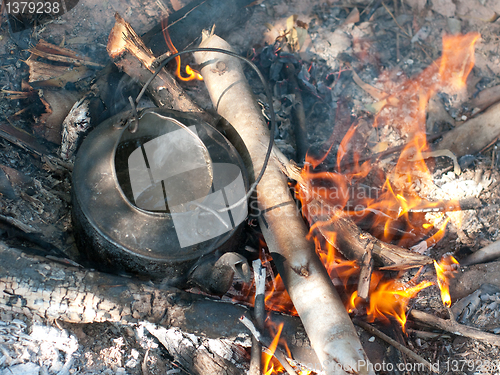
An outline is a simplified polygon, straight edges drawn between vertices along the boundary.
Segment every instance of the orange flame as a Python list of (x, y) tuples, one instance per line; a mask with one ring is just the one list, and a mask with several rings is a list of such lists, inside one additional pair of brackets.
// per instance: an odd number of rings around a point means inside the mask
[(434, 264), (437, 276), (438, 285), (440, 289), (441, 293), (441, 298), (444, 306), (449, 307), (451, 306), (451, 297), (449, 291), (449, 281), (451, 277), (454, 277), (454, 273), (458, 272), (458, 267), (459, 263), (452, 255), (445, 255), (438, 264), (435, 260)]
[(374, 291), (370, 293), (370, 297), (369, 306), (367, 311), (369, 321), (373, 321), (376, 319), (387, 321), (387, 316), (392, 316), (399, 322), (404, 330), (406, 322), (406, 308), (410, 300), (416, 296), (420, 291), (434, 284), (429, 281), (423, 281), (414, 286), (409, 286), (400, 282), (397, 280), (390, 280), (388, 281), (380, 282)]
[[(389, 126), (400, 131), (402, 135), (407, 134), (411, 140), (403, 150), (394, 168), (387, 174), (373, 167), (369, 161), (359, 164), (360, 156), (352, 144), (358, 128), (355, 124), (349, 129), (339, 146), (337, 154), (337, 172), (316, 171), (328, 155), (334, 144), (321, 158), (314, 158), (308, 154), (301, 175), (303, 182), (295, 186), (296, 196), (302, 203), (304, 217), (310, 221), (311, 226), (309, 236), (315, 243), (316, 252), (325, 266), (330, 277), (345, 289), (346, 307), (348, 312), (365, 309), (369, 320), (388, 321), (391, 316), (399, 322), (404, 330), (406, 322), (406, 311), (409, 301), (422, 290), (434, 284), (430, 281), (415, 282), (418, 275), (407, 284), (399, 280), (385, 280), (383, 272), (373, 271), (368, 302), (360, 298), (348, 280), (359, 273), (359, 268), (355, 261), (346, 261), (336, 250), (336, 233), (327, 230), (329, 223), (342, 215), (349, 216), (359, 223), (369, 220), (372, 226), (371, 233), (387, 242), (399, 240), (405, 243), (418, 242), (429, 235), (430, 231), (438, 225), (438, 221), (422, 223), (424, 214), (413, 213), (424, 206), (430, 208), (439, 206), (440, 202), (425, 202), (418, 196), (416, 187), (432, 182), (432, 178), (422, 154), (428, 150), (425, 129), (425, 123), (428, 101), (436, 92), (443, 91), (456, 94), (465, 87), (466, 81), (474, 63), (474, 44), (480, 36), (476, 32), (465, 35), (443, 37), (443, 56), (416, 77), (390, 89), (389, 94), (375, 119), (374, 126)], [(266, 288), (265, 304), (267, 309), (297, 314), (279, 274), (275, 279), (269, 263), (271, 256), (264, 254), (261, 259), (268, 269), (273, 283)], [(458, 264), (454, 257), (449, 256), (434, 264), (444, 306), (450, 306), (449, 280)], [(319, 220), (323, 213), (308, 212), (313, 206), (307, 203), (319, 198), (324, 204), (338, 209), (330, 211), (329, 222)], [(280, 364), (272, 360), (273, 356), (266, 353), (263, 358), (264, 374), (276, 374), (284, 370)], [(449, 217), (440, 226), (435, 234), (425, 240), (429, 248), (443, 238)], [(281, 332), (281, 325), (273, 341), (272, 352), (276, 350)], [(358, 186), (369, 176), (368, 193)], [(380, 181), (381, 189), (370, 188), (371, 181)], [(345, 160), (354, 161), (349, 168), (345, 167)], [(402, 235), (396, 231), (403, 224)], [(178, 60), (178, 73), (180, 76), (180, 60)]]
[[(188, 65), (186, 65), (185, 70), (187, 77), (183, 77), (181, 74), (181, 59), (178, 55), (175, 59), (177, 67), (176, 70), (176, 75), (181, 81), (185, 81), (198, 80), (202, 81), (203, 79), (202, 75), (197, 71), (193, 69)], [(170, 51), (174, 54), (178, 52), (178, 51), (173, 44), (169, 35), (167, 24), (168, 24), (168, 17), (162, 19), (162, 29), (165, 41)]]
[[(374, 120), (374, 126), (388, 126), (399, 131), (403, 138), (406, 134), (411, 140), (402, 151), (395, 167), (383, 178), (385, 182), (380, 190), (368, 189), (367, 193), (360, 190), (359, 186), (369, 174), (368, 184), (385, 173), (372, 167), (368, 161), (360, 165), (358, 151), (350, 145), (357, 130), (357, 125), (352, 125), (339, 145), (337, 156), (337, 172), (319, 172), (314, 170), (327, 156), (316, 159), (307, 154), (307, 162), (302, 171), (302, 177), (307, 186), (297, 185), (297, 195), (305, 208), (310, 199), (317, 196), (325, 203), (339, 208), (358, 223), (368, 219), (372, 221), (372, 234), (387, 242), (393, 241), (397, 235), (401, 245), (414, 241), (419, 242), (434, 226), (415, 222), (416, 211), (424, 205), (428, 208), (437, 207), (441, 202), (424, 202), (417, 193), (421, 186), (429, 186), (433, 181), (423, 155), (428, 149), (425, 128), (427, 106), (430, 98), (439, 91), (443, 91), (457, 93), (465, 87), (467, 78), (474, 64), (474, 46), (480, 35), (476, 32), (465, 35), (443, 37), (443, 53), (441, 58), (427, 68), (418, 76), (390, 89), (384, 105)], [(435, 242), (442, 234), (441, 230), (428, 243)], [(304, 216), (309, 219), (314, 219), (314, 215), (304, 212)], [(348, 169), (345, 165), (344, 160), (353, 160)], [(356, 183), (359, 190), (354, 189)]]
[(437, 243), (443, 238), (445, 234), (445, 230), (449, 221), (450, 221), (451, 217), (447, 217), (442, 225), (439, 229), (434, 235), (427, 239), (426, 238), (427, 247), (430, 247)]
[[(317, 170), (332, 149), (332, 144), (326, 154), (319, 158), (315, 158), (308, 154), (301, 175), (303, 183), (295, 185), (296, 195), (302, 204), (303, 215), (311, 224), (309, 236), (315, 243), (316, 251), (332, 279), (339, 277), (346, 291), (346, 309), (350, 312), (365, 307), (370, 320), (386, 320), (392, 315), (404, 328), (406, 321), (406, 309), (410, 299), (415, 297), (419, 291), (432, 285), (430, 281), (403, 283), (397, 280), (382, 280), (383, 273), (373, 271), (368, 302), (363, 301), (348, 284), (349, 278), (359, 272), (355, 262), (348, 263), (335, 253), (336, 233), (326, 231), (329, 223), (342, 215), (348, 216), (358, 223), (371, 223), (371, 233), (386, 242), (396, 242), (410, 246), (419, 242), (426, 237), (427, 247), (432, 246), (443, 238), (449, 217), (437, 228), (437, 220), (432, 223), (424, 222), (424, 216), (421, 212), (422, 207), (428, 208), (439, 207), (440, 202), (425, 202), (417, 193), (421, 187), (432, 184), (432, 177), (423, 155), (429, 150), (425, 128), (427, 107), (430, 98), (438, 92), (457, 94), (466, 87), (467, 78), (474, 64), (474, 45), (480, 36), (477, 32), (469, 34), (443, 37), (443, 56), (413, 79), (409, 79), (397, 86), (387, 87), (388, 96), (375, 107), (380, 109), (373, 123), (377, 127), (387, 126), (400, 132), (402, 139), (406, 135), (410, 141), (403, 149), (395, 166), (387, 173), (373, 167), (369, 161), (360, 164), (360, 154), (356, 149), (355, 136), (359, 126), (353, 124), (339, 144), (337, 155), (337, 172), (326, 172)], [(308, 204), (314, 200), (338, 210), (329, 210), (329, 221), (325, 223), (323, 214), (310, 211), (315, 206)], [(442, 263), (435, 263), (439, 286), (443, 294), (449, 275), (438, 272), (438, 267), (445, 267)], [(381, 181), (382, 189), (371, 188), (373, 181)], [(367, 179), (365, 191), (358, 187)], [(434, 235), (428, 236), (433, 227), (438, 229)]]
[(278, 374), (284, 370), (281, 364), (274, 358), (274, 354), (277, 348), (281, 333), (284, 324), (282, 322), (278, 328), (277, 332), (272, 341), (268, 349), (270, 353), (264, 352), (262, 354), (263, 374), (268, 375), (274, 374)]
[(346, 306), (346, 309), (348, 313), (349, 313), (353, 312), (356, 308), (358, 299), (358, 293), (356, 289), (351, 295)]
[(298, 314), (285, 287), (280, 275), (277, 275), (272, 284), (271, 289), (266, 288), (265, 305), (266, 308), (274, 311), (283, 312), (287, 313), (291, 315), (297, 316)]
[(459, 90), (466, 86), (466, 80), (475, 63), (474, 51), (476, 41), (480, 38), (480, 33), (469, 33), (465, 35), (447, 35), (443, 36), (443, 51), (439, 73), (442, 80), (447, 82), (454, 89)]

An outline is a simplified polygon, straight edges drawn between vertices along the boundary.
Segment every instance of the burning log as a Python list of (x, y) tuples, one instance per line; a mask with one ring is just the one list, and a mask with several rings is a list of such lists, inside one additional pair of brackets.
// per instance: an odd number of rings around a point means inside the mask
[[(374, 261), (384, 269), (391, 270), (401, 270), (433, 263), (433, 259), (424, 255), (418, 254), (398, 246), (386, 243), (363, 231), (349, 218), (345, 216), (339, 208), (325, 202), (310, 189), (307, 182), (302, 176), (298, 167), (277, 150), (273, 150), (273, 154), (278, 162), (283, 173), (297, 182), (300, 191), (304, 194), (303, 213), (309, 221), (325, 238), (330, 244), (334, 246), (349, 260), (355, 260), (362, 265), (366, 249), (370, 245)], [(336, 233), (335, 237), (330, 235)]]
[[(184, 332), (215, 339), (224, 338), (231, 340), (238, 338), (238, 342), (248, 341), (249, 336), (244, 326), (240, 324), (238, 319), (249, 311), (241, 306), (192, 294), (170, 287), (160, 288), (129, 278), (77, 268), (60, 261), (56, 262), (9, 247), (0, 242), (0, 256), (2, 260), (0, 267), (0, 308), (8, 310), (37, 315), (47, 319), (53, 319), (73, 323), (113, 322), (132, 323), (147, 321), (166, 328), (177, 327)], [(272, 313), (269, 317), (274, 325), (283, 324), (283, 333), (294, 356), (305, 363), (315, 361), (310, 357), (311, 351), (304, 342), (304, 330), (297, 318)], [(220, 358), (210, 359), (209, 353), (205, 353), (204, 360), (220, 370), (200, 374), (221, 374)], [(228, 365), (227, 374), (241, 374)]]
[[(144, 43), (131, 27), (120, 15), (115, 14), (116, 23), (112, 30), (108, 40), (107, 49), (108, 53), (118, 67), (130, 76), (139, 80), (143, 86), (156, 70), (156, 60), (151, 50), (147, 48)], [(202, 111), (185, 93), (171, 74), (164, 69), (162, 69), (149, 85), (148, 90), (152, 98), (157, 106), (173, 109), (186, 112), (194, 112), (201, 113)]]
[[(386, 243), (361, 230), (352, 220), (344, 217), (343, 212), (337, 208), (330, 205), (324, 204), (318, 198), (310, 200), (306, 207), (306, 216), (311, 223), (317, 223), (316, 227), (329, 243), (336, 247), (347, 259), (355, 260), (362, 265), (367, 248), (371, 247), (374, 260), (386, 270), (399, 270), (417, 267), (432, 263), (433, 259), (422, 254), (415, 253), (398, 246)], [(336, 236), (331, 236), (331, 233), (336, 233)]]
[(500, 136), (500, 123), (498, 119), (500, 115), (500, 102), (490, 107), (486, 111), (471, 119), (447, 133), (443, 136), (442, 140), (435, 145), (435, 149), (448, 149), (458, 157), (468, 154), (475, 154), (483, 149)]
[[(258, 208), (261, 213), (259, 220), (265, 239), (275, 263), (321, 363), (327, 374), (345, 374), (347, 368), (354, 369), (349, 373), (373, 373), (367, 368), (358, 365), (368, 362), (353, 325), (323, 265), (316, 254), (313, 244), (306, 239), (307, 229), (299, 212), (296, 208), (289, 190), (286, 178), (282, 173), (278, 161), (271, 159), (257, 189), (257, 198)], [(252, 179), (254, 178), (263, 165), (269, 138), (267, 126), (256, 103), (246, 80), (241, 66), (236, 58), (212, 52), (199, 52), (194, 55), (197, 63), (203, 66), (201, 72), (216, 110), (235, 128), (239, 142), (233, 141), (238, 149), (248, 149), (243, 156)], [(230, 50), (230, 46), (219, 37), (205, 33), (200, 46)]]

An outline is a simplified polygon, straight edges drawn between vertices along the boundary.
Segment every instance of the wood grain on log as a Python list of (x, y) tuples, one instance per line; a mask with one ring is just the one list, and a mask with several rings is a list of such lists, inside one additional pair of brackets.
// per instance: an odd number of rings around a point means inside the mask
[[(184, 332), (215, 339), (223, 338), (250, 343), (250, 335), (244, 326), (239, 323), (238, 318), (249, 311), (246, 307), (186, 292), (170, 287), (157, 287), (150, 283), (144, 283), (134, 279), (73, 267), (12, 248), (0, 242), (0, 291), (0, 308), (37, 315), (48, 319), (76, 323), (110, 322), (133, 323), (146, 321), (166, 327), (177, 327)], [(284, 324), (282, 335), (287, 341), (295, 358), (305, 363), (314, 361), (315, 357), (299, 319), (271, 312), (268, 317), (273, 325)]]

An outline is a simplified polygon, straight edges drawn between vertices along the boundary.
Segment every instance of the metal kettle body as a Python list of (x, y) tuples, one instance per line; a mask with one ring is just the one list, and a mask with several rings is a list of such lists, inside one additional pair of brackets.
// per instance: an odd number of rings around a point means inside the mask
[(164, 279), (169, 285), (186, 286), (189, 275), (203, 260), (229, 251), (236, 242), (247, 213), (246, 201), (240, 204), (248, 189), (248, 178), (241, 158), (234, 147), (221, 133), (195, 115), (150, 107), (139, 112), (138, 130), (131, 134), (124, 125), (132, 114), (125, 112), (108, 119), (95, 128), (83, 142), (77, 154), (73, 172), (73, 218), (75, 237), (79, 249), (101, 270), (139, 274), (153, 279)]

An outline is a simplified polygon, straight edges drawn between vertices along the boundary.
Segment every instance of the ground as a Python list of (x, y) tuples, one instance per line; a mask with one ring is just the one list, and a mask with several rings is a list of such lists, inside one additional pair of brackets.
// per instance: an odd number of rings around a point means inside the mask
[[(333, 144), (332, 151), (322, 165), (333, 170), (340, 142), (355, 118), (360, 128), (349, 147), (375, 153), (407, 141), (406, 134), (397, 133), (389, 126), (376, 133), (372, 125), (375, 116), (368, 110), (376, 100), (353, 79), (353, 69), (362, 81), (382, 91), (389, 90), (409, 77), (415, 77), (441, 56), (443, 34), (478, 32), (482, 35), (476, 46), (476, 62), (461, 101), (446, 92), (437, 95), (438, 110), (427, 128), (429, 135), (447, 131), (476, 112), (471, 103), (478, 93), (500, 83), (499, 24), (500, 5), (493, 0), (450, 0), (371, 2), (304, 0), (264, 0), (252, 5), (250, 19), (226, 38), (237, 51), (257, 62), (272, 83), (279, 125), (276, 143), (287, 156), (302, 163), (297, 153), (293, 127), (296, 99), (287, 82), (283, 67), (288, 59), (302, 68), (297, 77), (302, 92), (307, 123), (307, 141), (311, 155), (320, 156)], [(173, 374), (179, 372), (166, 350), (140, 325), (126, 326), (107, 323), (82, 325), (48, 322), (32, 316), (3, 312), (0, 321), (0, 373), (36, 374), (40, 373), (125, 374)], [(89, 56), (96, 63), (104, 65), (110, 61), (106, 51), (107, 38), (114, 23), (114, 13), (118, 12), (141, 34), (150, 29), (165, 12), (183, 6), (178, 0), (165, 5), (160, 1), (80, 0), (74, 8), (61, 17), (15, 33), (10, 31), (6, 16), (0, 19), (0, 99), (0, 123), (8, 123), (32, 134), (43, 108), (37, 100), (12, 100), (13, 91), (24, 91), (23, 82), (28, 80), (28, 49), (42, 39)], [(71, 175), (65, 168), (30, 154), (3, 138), (0, 142), (0, 214), (2, 218), (0, 234), (5, 241), (42, 244), (48, 252), (56, 248), (77, 259), (77, 251), (73, 243), (70, 212)], [(452, 214), (445, 237), (427, 253), (436, 259), (447, 253), (453, 253), (459, 260), (469, 253), (500, 239), (498, 208), (500, 202), (497, 140), (493, 138), (491, 145), (478, 154), (464, 156), (458, 160), (463, 170), (460, 176), (453, 174), (450, 158), (437, 157), (432, 167), (434, 190), (412, 185), (412, 189), (429, 199), (458, 199), (474, 196), (480, 199), (481, 207)], [(423, 327), (410, 323), (407, 337), (396, 324), (382, 328), (432, 363), (440, 363), (440, 373), (469, 374), (500, 373), (485, 366), (500, 355), (498, 348), (445, 333), (429, 338), (422, 333)], [(405, 363), (407, 359), (381, 341), (363, 333), (364, 344), (369, 355), (380, 362)], [(448, 318), (440, 299), (438, 287), (434, 286), (421, 292), (409, 306)], [(186, 91), (205, 107), (211, 106), (202, 84), (186, 84)], [(280, 36), (291, 54), (277, 58), (271, 47)], [(90, 70), (81, 82), (64, 87), (69, 91), (83, 89), (96, 70)], [(249, 73), (249, 79), (256, 89), (256, 95), (266, 107), (257, 79)], [(420, 277), (435, 278), (433, 267), (427, 267)], [(58, 145), (46, 144), (55, 153)], [(394, 371), (380, 371), (380, 373), (405, 373)], [(434, 220), (431, 213), (426, 220)]]

